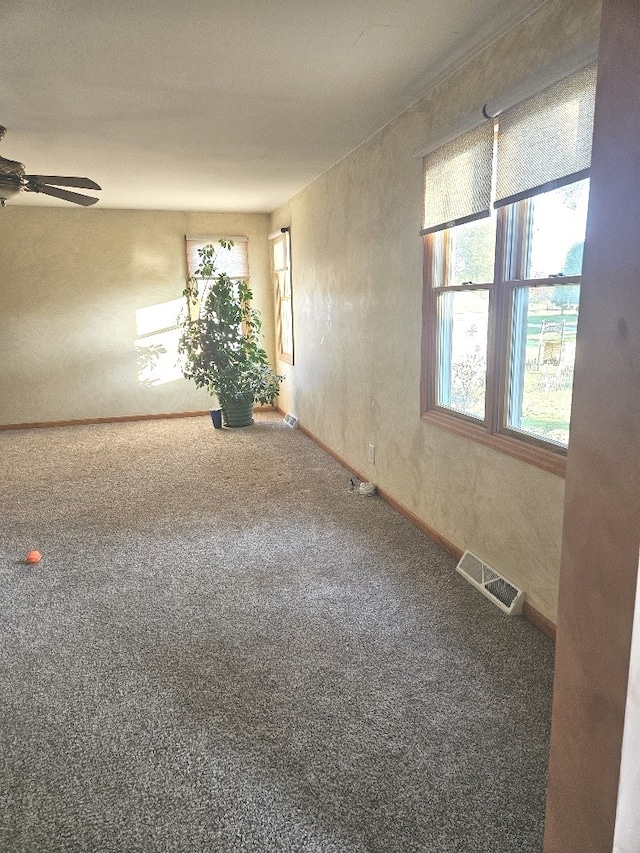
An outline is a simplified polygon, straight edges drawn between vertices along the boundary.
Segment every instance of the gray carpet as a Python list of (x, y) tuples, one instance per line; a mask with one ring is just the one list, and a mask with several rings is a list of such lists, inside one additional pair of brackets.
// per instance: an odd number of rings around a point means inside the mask
[[(524, 619), (506, 617), (454, 572), (455, 562), (381, 500), (350, 493), (348, 473), (301, 434), (271, 414), (247, 429), (214, 431), (208, 417), (0, 433), (1, 578), (0, 850), (15, 853), (58, 851), (317, 851), (321, 853), (489, 851), (541, 851), (553, 662), (553, 645)], [(43, 563), (29, 568), (20, 562), (31, 547), (42, 551)]]

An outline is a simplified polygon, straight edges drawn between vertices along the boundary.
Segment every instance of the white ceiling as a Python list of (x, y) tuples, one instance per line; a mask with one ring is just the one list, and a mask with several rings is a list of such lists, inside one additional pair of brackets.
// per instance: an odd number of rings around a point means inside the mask
[[(537, 8), (543, 0), (189, 0), (58, 0), (0, 0), (0, 123), (9, 128), (0, 155), (23, 162), (28, 173), (89, 176), (103, 186), (99, 207), (266, 212), (273, 210), (424, 94), (431, 84)], [(40, 195), (22, 193), (9, 204), (65, 204)]]

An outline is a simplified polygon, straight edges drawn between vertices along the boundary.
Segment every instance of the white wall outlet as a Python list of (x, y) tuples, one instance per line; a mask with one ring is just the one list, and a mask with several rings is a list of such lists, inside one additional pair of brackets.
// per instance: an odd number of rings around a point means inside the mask
[(374, 464), (375, 464), (375, 445), (373, 444), (368, 444), (368, 459), (369, 463)]

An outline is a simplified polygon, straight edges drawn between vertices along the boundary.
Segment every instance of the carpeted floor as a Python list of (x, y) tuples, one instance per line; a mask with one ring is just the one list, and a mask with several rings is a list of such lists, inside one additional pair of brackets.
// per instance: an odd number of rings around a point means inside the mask
[[(349, 474), (298, 431), (271, 414), (247, 429), (215, 431), (207, 417), (0, 433), (1, 484), (0, 606), (0, 850), (12, 853), (162, 851), (265, 851), (527, 853), (541, 851), (553, 662), (553, 644), (523, 619), (506, 617), (454, 572), (455, 562), (381, 500), (349, 492)], [(41, 564), (28, 568), (21, 561), (31, 547), (43, 553)]]

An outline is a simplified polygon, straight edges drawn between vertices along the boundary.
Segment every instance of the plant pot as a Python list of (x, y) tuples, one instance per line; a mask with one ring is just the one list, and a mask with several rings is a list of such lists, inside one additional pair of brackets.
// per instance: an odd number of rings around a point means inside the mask
[(226, 401), (222, 405), (222, 411), (224, 426), (233, 428), (249, 426), (253, 424), (253, 393)]
[(213, 410), (212, 408), (211, 412), (211, 416), (214, 428), (217, 429), (222, 429), (222, 413), (220, 409)]

